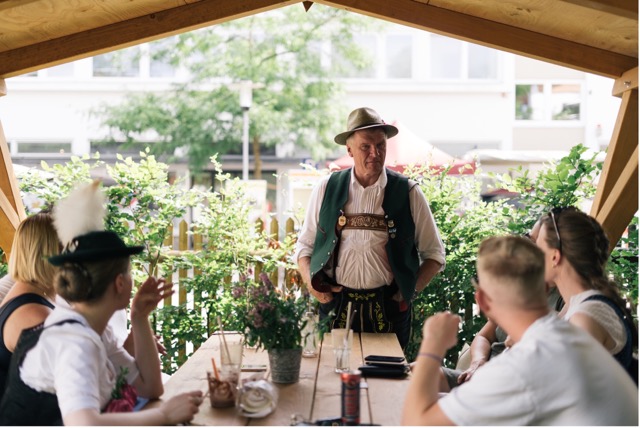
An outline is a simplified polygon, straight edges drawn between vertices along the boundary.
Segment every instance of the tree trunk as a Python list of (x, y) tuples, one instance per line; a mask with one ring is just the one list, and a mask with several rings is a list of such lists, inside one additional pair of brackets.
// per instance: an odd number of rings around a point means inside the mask
[(258, 136), (254, 136), (252, 142), (253, 146), (254, 164), (254, 179), (261, 179), (261, 166), (260, 145), (260, 141)]

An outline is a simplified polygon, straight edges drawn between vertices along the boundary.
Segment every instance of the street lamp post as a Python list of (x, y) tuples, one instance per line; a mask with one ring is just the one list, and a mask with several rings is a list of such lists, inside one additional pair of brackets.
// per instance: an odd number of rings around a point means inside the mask
[(240, 81), (240, 105), (243, 111), (243, 144), (242, 148), (243, 158), (242, 180), (247, 181), (249, 177), (248, 170), (249, 172), (249, 110), (252, 104), (252, 91), (253, 85), (251, 81), (247, 80)]

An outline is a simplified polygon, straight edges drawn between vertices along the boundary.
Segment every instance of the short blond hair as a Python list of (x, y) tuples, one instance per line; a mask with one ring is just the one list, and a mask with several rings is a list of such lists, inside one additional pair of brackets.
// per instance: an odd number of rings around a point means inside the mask
[(524, 307), (546, 305), (546, 292), (544, 276), (545, 270), (544, 254), (537, 246), (528, 239), (514, 236), (487, 237), (481, 244), (478, 253), (477, 268), (488, 275), (502, 286), (507, 285), (509, 290), (503, 289), (502, 291), (515, 297), (517, 303)]
[(59, 254), (60, 250), (60, 243), (53, 223), (53, 219), (50, 213), (38, 213), (28, 217), (20, 223), (15, 233), (9, 260), (9, 273), (14, 280), (29, 283), (47, 292), (53, 292), (54, 279), (57, 269), (47, 261), (48, 257)]

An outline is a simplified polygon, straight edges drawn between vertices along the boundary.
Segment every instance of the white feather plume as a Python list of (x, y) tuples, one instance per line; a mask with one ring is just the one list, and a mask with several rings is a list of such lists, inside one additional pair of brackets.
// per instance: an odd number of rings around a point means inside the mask
[(106, 213), (106, 198), (100, 186), (100, 180), (95, 180), (93, 183), (79, 186), (75, 189), (65, 198), (56, 203), (53, 210), (54, 224), (61, 242), (65, 247), (76, 237), (94, 231), (99, 231), (104, 230), (104, 220)]

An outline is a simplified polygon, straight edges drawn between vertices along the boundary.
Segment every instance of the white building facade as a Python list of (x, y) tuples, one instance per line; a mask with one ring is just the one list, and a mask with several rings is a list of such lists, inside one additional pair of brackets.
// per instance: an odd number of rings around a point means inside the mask
[[(345, 83), (348, 107), (371, 106), (388, 122), (398, 121), (427, 142), (457, 157), (475, 156), (482, 162), (483, 170), (505, 171), (514, 164), (536, 169), (544, 161), (566, 154), (573, 145), (582, 144), (595, 150), (605, 148), (611, 136), (620, 100), (611, 96), (612, 80), (494, 50), (398, 25), (391, 25), (383, 32), (355, 36), (359, 44), (375, 58), (372, 67), (349, 76), (337, 76)], [(78, 155), (99, 151), (105, 161), (120, 148), (95, 147), (94, 142), (106, 137), (107, 131), (90, 112), (101, 103), (119, 103), (132, 93), (167, 89), (172, 82), (187, 79), (185, 72), (152, 59), (152, 53), (164, 43), (160, 41), (47, 69), (28, 75), (7, 79), (7, 96), (0, 98), (0, 117), (14, 163), (37, 167), (42, 159), (51, 162), (68, 160), (71, 154)], [(263, 159), (265, 176), (271, 172), (281, 175), (308, 159), (308, 154), (284, 145), (276, 150), (276, 155)], [(241, 172), (241, 158), (231, 156), (222, 158), (224, 170)], [(280, 195), (281, 183), (271, 183), (271, 189)], [(185, 165), (171, 165), (177, 173), (185, 172)], [(342, 131), (345, 123), (335, 124), (336, 133)], [(342, 154), (339, 147), (335, 157)]]

